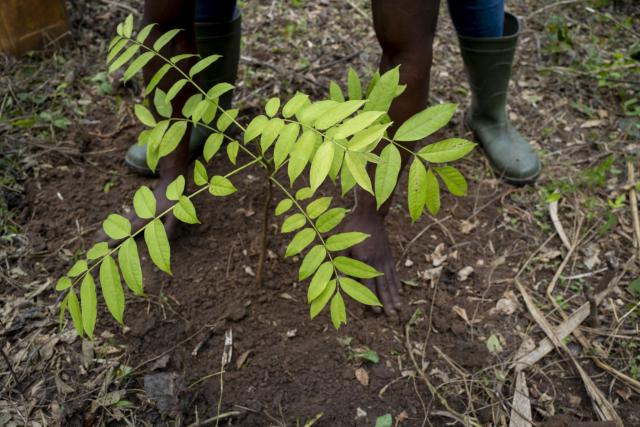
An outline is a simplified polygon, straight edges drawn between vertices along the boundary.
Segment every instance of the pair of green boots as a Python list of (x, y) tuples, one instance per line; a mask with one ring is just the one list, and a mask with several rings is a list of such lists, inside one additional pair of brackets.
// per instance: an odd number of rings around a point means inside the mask
[[(510, 122), (506, 112), (507, 94), (513, 60), (520, 31), (520, 21), (513, 15), (505, 13), (504, 37), (482, 38), (459, 37), (461, 51), (472, 92), (472, 103), (465, 119), (467, 126), (472, 130), (485, 152), (495, 172), (503, 179), (511, 184), (520, 185), (534, 182), (540, 173), (541, 165), (537, 156), (529, 144), (517, 131)], [(236, 76), (239, 56), (240, 36), (240, 16), (229, 24), (196, 24), (198, 51), (204, 56), (216, 53), (224, 57), (203, 73), (205, 87), (224, 81), (234, 83)], [(151, 174), (146, 162), (146, 148), (135, 144), (130, 149), (125, 159), (128, 165), (140, 173)], [(195, 154), (200, 153), (207, 135), (201, 128), (195, 128), (192, 133), (190, 143), (191, 152)], [(232, 93), (228, 92), (220, 102), (223, 108), (229, 108)]]

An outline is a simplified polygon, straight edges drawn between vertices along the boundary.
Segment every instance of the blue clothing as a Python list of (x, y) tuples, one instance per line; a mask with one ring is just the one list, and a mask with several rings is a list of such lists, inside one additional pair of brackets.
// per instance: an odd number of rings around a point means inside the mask
[(504, 0), (448, 0), (448, 4), (449, 12), (457, 32), (459, 36), (474, 37), (502, 37), (504, 29)]
[(237, 0), (196, 0), (195, 22), (224, 23), (233, 20), (236, 10), (236, 6)]

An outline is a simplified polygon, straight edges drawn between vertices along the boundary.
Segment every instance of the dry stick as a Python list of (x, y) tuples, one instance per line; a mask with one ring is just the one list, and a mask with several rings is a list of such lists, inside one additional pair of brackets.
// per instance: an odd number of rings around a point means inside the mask
[(629, 192), (629, 196), (631, 208), (633, 222), (633, 226), (635, 237), (635, 241), (636, 255), (639, 261), (640, 259), (640, 221), (638, 211), (638, 203), (637, 194), (635, 188), (635, 176), (633, 163), (631, 161), (627, 161), (628, 180)]
[(264, 266), (267, 253), (269, 220), (270, 208), (273, 197), (273, 186), (271, 180), (267, 179), (268, 183), (268, 189), (267, 198), (264, 205), (263, 212), (263, 226), (261, 240), (261, 245), (258, 265), (256, 277), (256, 284), (260, 286), (263, 280)]
[(189, 427), (195, 427), (209, 425), (215, 423), (213, 422), (218, 423), (220, 420), (234, 416), (240, 415), (242, 413), (239, 411), (229, 411), (207, 419), (200, 422), (197, 422), (189, 425)]
[(480, 427), (481, 425), (476, 419), (463, 414), (461, 414), (454, 410), (448, 403), (446, 399), (439, 394), (436, 387), (431, 382), (422, 368), (418, 366), (418, 365), (412, 350), (410, 338), (410, 326), (408, 323), (405, 327), (405, 344), (407, 351), (416, 371), (420, 376), (433, 396), (437, 398), (440, 403), (448, 412), (444, 411), (432, 411), (433, 414), (450, 417), (455, 419), (466, 426), (475, 426)]
[(549, 213), (553, 224), (558, 234), (564, 245), (567, 249), (571, 251), (572, 246), (563, 228), (558, 216), (558, 201), (554, 201), (549, 204)]
[(16, 382), (16, 386), (19, 386), (20, 384), (19, 380), (14, 370), (11, 362), (8, 356), (2, 347), (0, 347), (0, 352), (2, 355), (5, 361), (14, 380)]
[(570, 350), (566, 346), (554, 333), (553, 329), (544, 316), (538, 309), (532, 299), (518, 279), (516, 284), (532, 317), (553, 343), (556, 348), (563, 351), (571, 360), (585, 385), (586, 389), (594, 404), (594, 409), (600, 418), (605, 421), (614, 421), (618, 426), (622, 427), (623, 423), (612, 404), (609, 402), (574, 357)]
[(509, 426), (510, 427), (531, 427), (532, 414), (528, 388), (526, 381), (525, 373), (522, 371), (516, 371), (516, 381)]

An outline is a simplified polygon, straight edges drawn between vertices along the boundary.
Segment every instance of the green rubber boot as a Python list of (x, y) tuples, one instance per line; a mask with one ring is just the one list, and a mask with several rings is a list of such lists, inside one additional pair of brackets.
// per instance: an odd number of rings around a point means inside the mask
[(506, 181), (512, 184), (521, 185), (534, 182), (541, 172), (541, 163), (530, 145), (518, 132), (509, 121), (506, 111), (507, 94), (513, 60), (520, 31), (520, 21), (513, 15), (505, 12), (504, 37), (478, 38), (459, 36), (460, 49), (472, 92), (472, 105), (466, 116), (466, 124), (473, 132), (483, 148), (494, 170)]
[[(215, 54), (223, 56), (199, 74), (199, 83), (203, 89), (207, 90), (216, 84), (222, 82), (235, 83), (237, 75), (240, 52), (241, 24), (241, 16), (237, 8), (234, 18), (230, 21), (225, 23), (218, 23), (196, 22), (194, 26), (198, 53), (202, 58)], [(129, 149), (125, 157), (126, 164), (133, 170), (142, 175), (152, 176), (156, 175), (148, 167), (146, 159), (146, 146), (134, 144)], [(209, 132), (201, 127), (194, 127), (191, 132), (189, 144), (192, 158), (196, 157), (202, 153), (203, 147)], [(219, 105), (225, 109), (230, 109), (233, 94), (232, 90), (220, 96)]]

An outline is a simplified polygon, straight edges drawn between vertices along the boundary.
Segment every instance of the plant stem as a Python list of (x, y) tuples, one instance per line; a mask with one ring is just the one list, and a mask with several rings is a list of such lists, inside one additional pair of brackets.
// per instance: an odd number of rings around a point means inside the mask
[(256, 277), (256, 283), (258, 286), (262, 285), (264, 269), (268, 246), (268, 232), (270, 212), (271, 203), (273, 198), (273, 186), (272, 181), (268, 179), (267, 181), (268, 187), (267, 197), (263, 209), (263, 226), (262, 231), (260, 253)]

